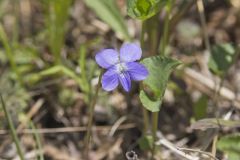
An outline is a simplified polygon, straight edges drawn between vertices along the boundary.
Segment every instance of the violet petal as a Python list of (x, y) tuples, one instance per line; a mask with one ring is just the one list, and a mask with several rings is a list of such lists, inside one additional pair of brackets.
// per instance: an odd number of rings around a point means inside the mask
[(119, 61), (119, 57), (117, 51), (113, 49), (105, 49), (101, 51), (96, 54), (95, 59), (98, 65), (101, 66), (101, 67), (106, 69), (117, 63)]
[(139, 81), (146, 79), (146, 78), (148, 75), (149, 74), (147, 68), (143, 65), (139, 63), (135, 62), (130, 62), (126, 64), (127, 68), (127, 72), (128, 72), (132, 80)]
[(125, 45), (124, 43), (120, 49), (120, 58), (121, 62), (133, 62), (140, 59), (142, 55), (142, 51), (140, 47), (137, 44), (133, 43), (125, 43)]
[(120, 82), (122, 86), (126, 92), (129, 92), (131, 88), (131, 83), (130, 74), (129, 76), (128, 72), (125, 72), (118, 74), (118, 77)]
[(115, 67), (112, 67), (110, 68), (103, 74), (101, 82), (102, 82), (102, 88), (106, 91), (111, 91), (115, 89), (118, 85), (119, 84), (118, 75), (116, 72)]

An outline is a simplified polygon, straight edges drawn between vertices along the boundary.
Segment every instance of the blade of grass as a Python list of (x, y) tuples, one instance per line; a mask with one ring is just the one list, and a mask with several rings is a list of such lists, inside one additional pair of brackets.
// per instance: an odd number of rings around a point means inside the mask
[(82, 81), (76, 73), (70, 69), (62, 65), (58, 65), (54, 66), (45, 70), (42, 71), (37, 75), (40, 76), (39, 78), (47, 76), (52, 75), (59, 73), (62, 73), (69, 77), (73, 79), (78, 83), (80, 88), (82, 88), (83, 85), (81, 84), (83, 84)]
[(116, 1), (114, 0), (85, 0), (86, 5), (95, 11), (97, 15), (98, 16), (110, 26), (115, 32), (120, 33), (124, 40), (128, 40), (128, 41), (132, 38), (130, 38), (128, 30), (123, 18), (122, 17), (118, 7), (117, 8)]
[(8, 124), (10, 128), (11, 135), (13, 139), (17, 149), (18, 154), (21, 160), (24, 160), (24, 156), (22, 151), (21, 148), (18, 136), (17, 135), (13, 122), (9, 113), (5, 105), (5, 103), (1, 94), (0, 92), (0, 96), (3, 110), (7, 120)]
[(36, 141), (37, 147), (40, 152), (39, 153), (39, 158), (40, 160), (44, 160), (43, 151), (41, 142), (39, 134), (36, 130), (36, 128), (33, 122), (30, 120), (29, 124), (30, 122), (30, 126), (34, 133), (34, 137)]
[(18, 0), (12, 0), (13, 8), (14, 20), (15, 18), (14, 22), (13, 37), (12, 42), (13, 40), (13, 44), (17, 44), (19, 37), (19, 7), (20, 3), (19, 5), (20, 1)]
[(78, 64), (80, 68), (81, 72), (81, 76), (80, 76), (82, 84), (83, 82), (82, 87), (83, 91), (87, 96), (87, 101), (89, 105), (89, 101), (91, 98), (91, 94), (90, 90), (91, 86), (88, 79), (86, 72), (86, 47), (85, 45), (81, 45), (80, 48), (79, 52), (80, 56), (78, 62)]
[(5, 49), (6, 55), (8, 59), (12, 70), (16, 75), (18, 80), (19, 80), (20, 84), (23, 84), (22, 81), (21, 77), (19, 73), (19, 71), (15, 62), (13, 51), (10, 45), (8, 38), (4, 29), (1, 23), (0, 26), (0, 40), (2, 43)]
[(46, 20), (47, 18), (46, 24), (48, 29), (49, 45), (51, 51), (54, 55), (55, 57), (55, 61), (58, 65), (61, 61), (61, 50), (64, 43), (65, 32), (66, 30), (65, 25), (67, 21), (70, 7), (72, 2), (71, 0), (53, 0), (49, 1), (46, 1), (47, 6), (48, 4), (49, 10)]

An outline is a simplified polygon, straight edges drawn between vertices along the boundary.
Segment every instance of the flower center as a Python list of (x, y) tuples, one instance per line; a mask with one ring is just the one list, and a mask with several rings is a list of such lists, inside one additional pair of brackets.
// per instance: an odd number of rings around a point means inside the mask
[(118, 63), (114, 66), (116, 66), (116, 70), (118, 74), (125, 72), (127, 68), (126, 64), (122, 62)]

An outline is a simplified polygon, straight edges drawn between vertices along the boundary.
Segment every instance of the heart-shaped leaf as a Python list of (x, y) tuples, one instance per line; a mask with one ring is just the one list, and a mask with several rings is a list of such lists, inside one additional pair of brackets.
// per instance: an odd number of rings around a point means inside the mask
[(171, 73), (180, 63), (179, 61), (166, 57), (156, 56), (148, 58), (145, 58), (142, 62), (147, 68), (149, 72), (149, 76), (143, 81), (143, 85), (146, 90), (146, 88), (152, 93), (152, 97), (143, 90), (140, 91), (140, 95), (139, 96), (142, 103), (144, 107), (152, 112), (156, 112), (160, 110), (160, 108), (162, 101), (169, 77)]
[(215, 74), (221, 76), (222, 76), (225, 74), (235, 61), (236, 59), (237, 53), (234, 47), (230, 44), (226, 43), (227, 44), (220, 44), (213, 46), (212, 50), (211, 51), (211, 55), (208, 64), (209, 69)]

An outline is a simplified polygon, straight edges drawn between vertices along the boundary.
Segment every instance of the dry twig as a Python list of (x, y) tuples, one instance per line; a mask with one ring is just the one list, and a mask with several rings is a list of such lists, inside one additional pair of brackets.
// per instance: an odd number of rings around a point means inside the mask
[[(23, 129), (23, 130), (16, 133), (20, 134), (34, 134), (35, 132), (39, 134), (43, 134), (58, 133), (63, 133), (80, 132), (85, 132), (87, 129), (87, 127), (64, 127), (62, 128), (50, 128), (36, 129), (35, 131), (31, 129)], [(123, 130), (132, 128), (136, 127), (136, 124), (132, 123), (128, 123), (130, 124), (124, 124), (119, 126), (118, 129), (119, 130)], [(112, 126), (97, 126), (96, 125), (95, 130), (99, 131), (106, 130), (111, 130)], [(0, 130), (0, 135), (5, 135), (9, 133), (8, 130)]]

